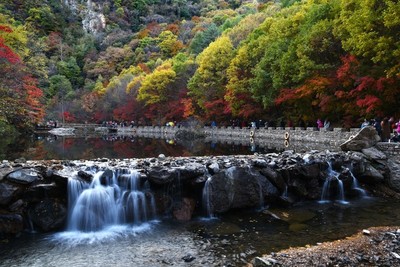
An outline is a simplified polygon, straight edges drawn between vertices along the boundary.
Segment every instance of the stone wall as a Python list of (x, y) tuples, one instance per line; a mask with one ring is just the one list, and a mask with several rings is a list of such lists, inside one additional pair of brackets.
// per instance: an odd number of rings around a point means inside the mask
[(393, 156), (400, 157), (400, 143), (395, 143), (381, 142), (376, 145), (376, 146), (388, 156)]
[[(333, 128), (329, 130), (322, 129), (320, 130), (314, 127), (301, 128), (297, 127), (275, 128), (276, 127), (262, 128), (251, 128), (229, 127), (205, 127), (200, 130), (207, 136), (210, 137), (220, 137), (240, 139), (248, 139), (253, 138), (254, 140), (259, 139), (287, 140), (313, 142), (330, 143), (332, 144), (345, 141), (360, 130), (359, 128), (352, 128), (348, 129), (344, 128)], [(122, 127), (118, 128), (118, 132), (123, 133), (129, 133), (142, 134), (151, 133), (159, 135), (159, 134), (168, 136), (169, 135), (173, 136), (181, 127), (137, 126), (139, 127)]]
[[(253, 145), (277, 150), (292, 149), (299, 151), (305, 151), (311, 149), (321, 149), (338, 150), (339, 145), (357, 133), (361, 129), (357, 128), (346, 129), (344, 128), (333, 128), (329, 130), (322, 129), (320, 130), (314, 127), (301, 128), (297, 127), (275, 128), (276, 127), (262, 128), (219, 127), (205, 127), (198, 130), (206, 136), (206, 142), (212, 142), (225, 143), (239, 145)], [(118, 127), (118, 133), (123, 134), (132, 134), (144, 137), (155, 138), (174, 139), (175, 133), (179, 130), (184, 128), (176, 127), (141, 126), (137, 127)]]

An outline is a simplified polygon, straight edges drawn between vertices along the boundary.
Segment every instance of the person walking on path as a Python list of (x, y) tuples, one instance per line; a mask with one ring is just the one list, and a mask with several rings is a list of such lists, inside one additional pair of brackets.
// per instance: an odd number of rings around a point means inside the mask
[(400, 118), (399, 120), (396, 124), (397, 127), (396, 128), (397, 133), (400, 134)]
[(383, 142), (387, 142), (390, 138), (391, 129), (390, 125), (389, 120), (386, 116), (382, 121), (381, 123), (382, 133), (381, 138)]

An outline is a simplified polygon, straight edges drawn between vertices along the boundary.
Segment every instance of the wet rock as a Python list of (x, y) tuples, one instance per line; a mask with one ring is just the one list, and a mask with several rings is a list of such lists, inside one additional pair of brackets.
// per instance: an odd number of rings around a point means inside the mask
[(209, 171), (211, 174), (215, 174), (219, 172), (220, 170), (219, 164), (216, 162), (211, 163), (208, 167), (207, 167)]
[(195, 257), (190, 254), (185, 255), (183, 258), (182, 256), (182, 260), (184, 260), (186, 262), (191, 262), (196, 259)]
[(114, 172), (110, 169), (106, 169), (101, 175), (99, 179), (102, 185), (109, 185), (110, 183), (110, 179), (111, 181), (114, 175)]
[(6, 177), (9, 173), (13, 171), (13, 169), (8, 167), (3, 167), (5, 168), (0, 168), (0, 181), (2, 181), (4, 177)]
[(38, 174), (35, 170), (31, 169), (20, 169), (13, 172), (9, 173), (6, 177), (8, 180), (16, 183), (23, 184), (30, 184), (38, 180), (39, 179), (39, 175)]
[(371, 148), (366, 148), (361, 150), (361, 152), (369, 158), (369, 159), (374, 160), (386, 160), (387, 158), (387, 156), (381, 151), (374, 147), (369, 147)]
[(50, 177), (51, 180), (55, 182), (58, 186), (66, 190), (68, 185), (68, 180), (69, 178), (63, 174), (62, 174), (58, 172), (53, 172)]
[(278, 197), (279, 193), (276, 187), (264, 176), (257, 171), (247, 168), (231, 167), (231, 168), (212, 176), (210, 184), (210, 201), (214, 212), (224, 212), (232, 208), (255, 207), (262, 204), (265, 198), (271, 198)]
[(93, 178), (93, 174), (90, 173), (86, 171), (81, 170), (79, 171), (78, 172), (78, 177), (85, 181), (89, 183), (91, 183), (91, 182)]
[(188, 163), (188, 164), (182, 167), (178, 168), (180, 174), (180, 178), (181, 180), (194, 179), (200, 176), (203, 176), (207, 171), (205, 166), (201, 164), (197, 163)]
[(253, 261), (253, 267), (263, 267), (272, 266), (278, 263), (277, 261), (271, 258), (267, 258), (256, 257)]
[(67, 216), (67, 210), (65, 206), (56, 199), (45, 199), (38, 203), (31, 209), (29, 211), (30, 218), (32, 219), (33, 223), (37, 226), (42, 230), (46, 232), (62, 228), (64, 226)]
[(269, 167), (266, 167), (260, 170), (261, 174), (265, 176), (273, 185), (282, 191), (284, 191), (286, 187), (286, 184), (282, 176), (276, 171)]
[(342, 144), (341, 143), (340, 148), (344, 151), (360, 151), (363, 149), (369, 148), (375, 145), (380, 139), (380, 138), (374, 126), (369, 126), (361, 129), (358, 133)]
[(376, 169), (371, 165), (367, 164), (364, 171), (360, 177), (360, 181), (367, 183), (373, 184), (376, 183), (382, 183), (384, 180), (384, 176)]
[(390, 159), (387, 161), (387, 165), (389, 172), (389, 178), (388, 183), (390, 187), (394, 190), (398, 192), (400, 192), (400, 160)]
[(172, 169), (159, 167), (155, 167), (148, 172), (148, 180), (152, 183), (156, 184), (157, 185), (161, 185), (166, 184), (171, 182), (176, 178), (178, 177), (178, 172), (176, 169)]
[(58, 186), (54, 182), (50, 184), (38, 184), (27, 188), (24, 194), (24, 199), (27, 201), (33, 202), (37, 202), (43, 199), (48, 197), (53, 198), (66, 198), (67, 196), (67, 188), (62, 188)]
[(175, 206), (173, 212), (174, 218), (180, 221), (187, 221), (191, 220), (193, 212), (195, 208), (195, 205), (196, 203), (194, 199), (184, 198), (183, 197), (182, 202), (180, 202), (176, 208)]
[(22, 158), (15, 159), (14, 162), (14, 163), (18, 163), (18, 164), (22, 163), (26, 163), (26, 159), (22, 157)]
[(10, 211), (14, 212), (18, 210), (19, 210), (25, 206), (25, 202), (22, 200), (20, 199), (10, 205), (9, 208)]
[(292, 209), (288, 210), (286, 209), (282, 210), (276, 209), (272, 209), (267, 212), (269, 212), (281, 220), (286, 222), (290, 224), (301, 223), (303, 223), (308, 221), (314, 218), (316, 215), (315, 213), (309, 210), (305, 209), (298, 209), (294, 210)]
[(0, 214), (0, 234), (15, 234), (19, 233), (23, 231), (23, 219), (21, 215), (17, 214)]
[(17, 198), (17, 197), (22, 191), (19, 187), (11, 184), (6, 183), (2, 182), (4, 183), (0, 183), (0, 205), (4, 206), (10, 203), (12, 200)]

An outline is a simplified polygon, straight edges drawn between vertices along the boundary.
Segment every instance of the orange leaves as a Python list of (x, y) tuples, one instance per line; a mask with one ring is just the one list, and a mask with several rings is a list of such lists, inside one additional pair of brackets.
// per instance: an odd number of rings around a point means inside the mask
[[(13, 52), (11, 48), (5, 44), (5, 40), (4, 39), (0, 37), (0, 62), (4, 60), (6, 60), (8, 63), (15, 64), (19, 62), (20, 62), (20, 58), (17, 54)], [(12, 29), (8, 26), (4, 25), (0, 25), (0, 31), (7, 33), (12, 33)]]
[(183, 98), (181, 101), (184, 107), (183, 118), (188, 118), (193, 115), (194, 115), (195, 111), (192, 100), (189, 98)]
[(377, 108), (378, 107), (382, 105), (382, 100), (377, 97), (378, 96), (370, 95), (366, 95), (365, 97), (357, 100), (356, 102), (357, 106), (362, 107), (360, 108), (365, 108), (365, 112), (367, 113), (371, 113), (375, 111)]

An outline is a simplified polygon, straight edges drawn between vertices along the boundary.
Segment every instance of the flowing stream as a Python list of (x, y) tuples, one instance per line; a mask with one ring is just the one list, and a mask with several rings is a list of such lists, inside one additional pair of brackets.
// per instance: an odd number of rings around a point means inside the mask
[[(128, 170), (117, 173), (97, 172), (93, 170), (94, 178), (91, 183), (70, 179), (69, 184), (69, 219), (64, 231), (45, 234), (35, 233), (34, 229), (29, 233), (25, 233), (8, 243), (0, 242), (0, 266), (27, 266), (32, 267), (55, 266), (59, 267), (84, 266), (201, 266), (243, 266), (257, 256), (287, 248), (340, 239), (372, 226), (400, 225), (400, 202), (396, 200), (384, 200), (370, 197), (358, 184), (354, 175), (352, 189), (359, 192), (359, 198), (345, 200), (337, 173), (332, 170), (326, 181), (320, 201), (300, 203), (291, 208), (274, 209), (267, 206), (265, 210), (258, 208), (213, 215), (208, 199), (210, 193), (207, 181), (203, 193), (203, 217), (194, 218), (189, 222), (178, 222), (169, 217), (156, 217), (154, 200), (147, 184), (139, 181), (136, 171)], [(138, 156), (129, 154), (139, 150), (126, 146), (127, 142), (135, 143), (143, 149), (149, 140), (126, 140), (100, 141), (86, 140), (87, 148), (81, 139), (58, 139), (44, 142), (32, 151), (35, 156), (43, 158), (41, 146), (46, 147), (48, 157), (54, 158), (54, 151), (64, 151), (60, 158), (85, 158), (80, 154), (72, 154), (76, 149), (90, 157), (117, 157)], [(152, 151), (153, 156), (159, 153), (173, 154), (178, 146), (162, 142), (148, 143), (166, 150)], [(224, 149), (201, 154), (242, 154), (244, 149), (229, 145), (231, 153)], [(109, 154), (95, 155), (92, 151), (108, 151)], [(264, 208), (264, 202), (259, 205)]]
[[(343, 205), (337, 202), (322, 204), (315, 202), (308, 202), (291, 209), (270, 209), (284, 220), (275, 219), (269, 214), (253, 210), (232, 212), (211, 220), (196, 218), (190, 222), (179, 223), (168, 218), (161, 218), (157, 221), (150, 221), (138, 224), (121, 224), (94, 232), (76, 232), (67, 230), (63, 232), (50, 234), (24, 234), (10, 243), (0, 245), (0, 266), (155, 266), (242, 266), (256, 256), (294, 246), (300, 246), (339, 239), (371, 226), (400, 225), (400, 203), (396, 201), (389, 201), (371, 198), (362, 198)], [(286, 218), (281, 214), (290, 214)]]

